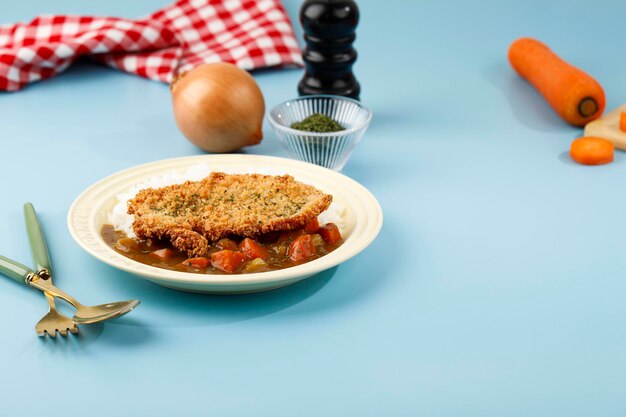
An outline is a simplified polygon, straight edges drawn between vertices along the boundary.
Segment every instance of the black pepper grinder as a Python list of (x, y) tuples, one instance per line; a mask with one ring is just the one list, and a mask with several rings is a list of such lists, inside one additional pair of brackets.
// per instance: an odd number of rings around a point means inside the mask
[(350, 97), (359, 100), (360, 86), (352, 71), (352, 67), (357, 58), (357, 52), (352, 46), (356, 36), (355, 31), (359, 18), (359, 12), (356, 2), (352, 0), (305, 0), (300, 10), (300, 21), (303, 27), (306, 46), (303, 52), (303, 59), (305, 63), (305, 73), (298, 85), (298, 95), (329, 94)]

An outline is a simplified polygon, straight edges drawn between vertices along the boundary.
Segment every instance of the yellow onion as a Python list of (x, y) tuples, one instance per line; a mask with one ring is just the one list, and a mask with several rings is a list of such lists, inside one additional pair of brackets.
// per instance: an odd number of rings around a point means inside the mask
[(175, 121), (178, 127), (186, 138), (195, 145), (208, 152), (233, 152), (245, 146), (258, 144), (262, 139), (262, 123), (265, 110), (263, 95), (255, 80), (248, 72), (228, 63), (212, 63), (199, 66), (183, 74), (172, 82), (171, 89)]

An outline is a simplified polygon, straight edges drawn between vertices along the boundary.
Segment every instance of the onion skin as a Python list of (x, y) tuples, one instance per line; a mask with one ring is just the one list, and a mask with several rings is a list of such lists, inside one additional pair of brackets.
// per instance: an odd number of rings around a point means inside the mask
[(223, 153), (236, 151), (243, 147), (260, 143), (263, 137), (262, 128), (265, 106), (262, 93), (255, 80), (248, 72), (228, 63), (202, 64), (188, 72), (181, 75), (172, 82), (171, 89), (175, 121), (182, 133), (191, 143), (208, 152)]

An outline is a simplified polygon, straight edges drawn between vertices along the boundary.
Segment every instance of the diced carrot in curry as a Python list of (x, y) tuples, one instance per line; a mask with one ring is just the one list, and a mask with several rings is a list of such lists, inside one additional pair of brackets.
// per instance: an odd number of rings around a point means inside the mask
[(208, 258), (204, 257), (193, 257), (195, 258), (190, 258), (182, 262), (183, 265), (196, 267), (199, 268), (205, 268), (209, 266), (210, 262)]
[(174, 256), (174, 252), (172, 249), (168, 248), (164, 248), (162, 249), (156, 250), (150, 253), (152, 254), (152, 255), (165, 260), (170, 259)]
[(240, 243), (240, 247), (245, 256), (251, 259), (259, 258), (265, 260), (268, 258), (269, 254), (268, 250), (254, 240), (250, 238), (246, 238)]
[(287, 254), (293, 261), (298, 261), (306, 259), (312, 256), (316, 255), (316, 249), (313, 241), (310, 234), (306, 234), (296, 238), (291, 244), (288, 249)]
[(337, 226), (333, 223), (328, 223), (322, 227), (317, 231), (327, 243), (332, 244), (338, 242), (342, 239), (340, 232)]
[(314, 233), (319, 229), (320, 225), (317, 217), (315, 217), (307, 223), (304, 228), (304, 231), (309, 234)]
[(237, 271), (241, 266), (244, 262), (246, 258), (244, 254), (240, 252), (236, 252), (231, 250), (224, 250), (211, 254), (211, 262), (212, 266), (225, 272), (233, 273)]

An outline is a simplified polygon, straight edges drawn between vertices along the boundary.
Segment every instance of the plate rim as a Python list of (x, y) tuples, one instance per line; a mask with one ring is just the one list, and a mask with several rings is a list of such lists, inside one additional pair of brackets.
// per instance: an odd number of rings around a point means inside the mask
[[(316, 165), (301, 161), (274, 156), (241, 154), (209, 154), (171, 158), (144, 163), (115, 172), (93, 183), (79, 194), (72, 203), (67, 213), (67, 223), (71, 236), (78, 245), (89, 254), (100, 261), (115, 268), (137, 275), (156, 283), (164, 281), (170, 284), (177, 284), (197, 287), (202, 286), (231, 286), (235, 287), (276, 283), (300, 277), (306, 278), (341, 264), (355, 256), (367, 248), (380, 232), (383, 224), (383, 214), (381, 206), (373, 194), (357, 181), (341, 173)], [(203, 274), (169, 270), (139, 263), (123, 256), (107, 246), (110, 252), (108, 257), (104, 256), (92, 247), (76, 226), (77, 212), (95, 190), (118, 179), (122, 179), (129, 174), (152, 168), (164, 170), (170, 165), (177, 165), (173, 170), (191, 166), (198, 163), (229, 165), (229, 160), (262, 162), (274, 163), (288, 172), (290, 167), (300, 168), (318, 175), (335, 177), (359, 195), (366, 198), (367, 204), (360, 205), (369, 209), (367, 220), (366, 235), (343, 250), (344, 245), (327, 255), (303, 264), (275, 271), (269, 271), (257, 273), (225, 275), (219, 274)], [(95, 204), (87, 204), (88, 214), (94, 217)], [(97, 232), (96, 239), (102, 239)], [(146, 179), (151, 175), (146, 174)]]

